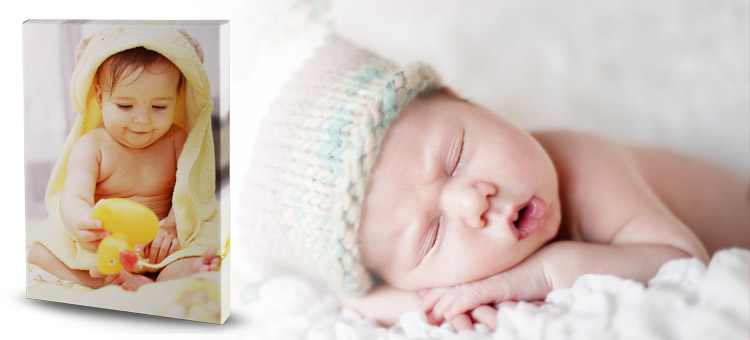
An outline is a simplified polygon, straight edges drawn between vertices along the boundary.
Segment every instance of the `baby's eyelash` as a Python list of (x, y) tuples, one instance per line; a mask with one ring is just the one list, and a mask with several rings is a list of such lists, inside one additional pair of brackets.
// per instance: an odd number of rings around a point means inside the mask
[(434, 233), (433, 231), (432, 236), (427, 249), (427, 253), (429, 253), (434, 247), (437, 241), (437, 240), (441, 226), (442, 215), (437, 218), (436, 224), (434, 228)]
[(436, 244), (442, 218), (442, 216), (438, 216), (434, 219), (433, 219), (427, 227), (423, 239), (421, 247), (417, 254), (417, 265), (419, 265), (424, 259), (432, 250)]
[(463, 156), (465, 145), (464, 138), (465, 140), (465, 133), (463, 133), (461, 139), (460, 152), (459, 150), (458, 156), (452, 169), (450, 173), (452, 177), (463, 162)]
[(128, 109), (132, 108), (132, 105), (124, 104), (117, 104), (118, 108), (123, 109)]

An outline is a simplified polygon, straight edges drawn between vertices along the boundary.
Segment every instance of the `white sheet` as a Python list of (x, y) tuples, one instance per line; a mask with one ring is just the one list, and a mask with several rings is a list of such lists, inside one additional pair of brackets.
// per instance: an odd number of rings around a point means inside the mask
[(503, 307), (499, 309), (497, 331), (492, 333), (482, 326), (476, 331), (455, 334), (448, 324), (438, 327), (427, 324), (423, 313), (416, 310), (403, 315), (397, 324), (388, 328), (380, 327), (350, 310), (340, 308), (334, 294), (290, 274), (275, 275), (259, 280), (247, 277), (240, 278), (233, 294), (245, 294), (232, 305), (233, 311), (247, 316), (252, 321), (242, 336), (261, 339), (425, 339), (645, 339), (750, 339), (750, 251), (742, 249), (727, 249), (716, 253), (707, 267), (694, 258), (669, 261), (647, 285), (606, 275), (585, 275), (579, 278), (571, 288), (556, 290), (548, 295), (546, 304), (539, 307), (526, 303), (520, 303), (514, 307)]

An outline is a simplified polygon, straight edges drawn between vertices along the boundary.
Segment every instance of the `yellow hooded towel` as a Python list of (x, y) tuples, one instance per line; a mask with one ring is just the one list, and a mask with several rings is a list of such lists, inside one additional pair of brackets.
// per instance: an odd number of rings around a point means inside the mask
[(142, 272), (158, 270), (180, 258), (202, 255), (210, 246), (220, 250), (220, 216), (214, 192), (215, 188), (214, 148), (212, 137), (210, 117), (213, 107), (209, 83), (202, 61), (202, 52), (193, 39), (182, 31), (167, 25), (128, 25), (108, 27), (80, 43), (77, 63), (71, 79), (71, 95), (74, 106), (78, 113), (76, 122), (69, 134), (49, 180), (45, 198), (48, 220), (40, 225), (31, 239), (42, 244), (70, 268), (88, 270), (96, 265), (96, 254), (82, 249), (69, 234), (62, 222), (59, 209), (61, 193), (66, 174), (68, 157), (73, 146), (79, 138), (102, 123), (101, 111), (96, 99), (94, 85), (95, 75), (100, 65), (110, 56), (125, 50), (141, 46), (160, 53), (180, 69), (185, 81), (179, 94), (174, 123), (187, 132), (188, 136), (177, 164), (176, 182), (173, 193), (172, 202), (176, 220), (180, 249), (157, 264), (149, 264), (141, 258), (136, 269)]

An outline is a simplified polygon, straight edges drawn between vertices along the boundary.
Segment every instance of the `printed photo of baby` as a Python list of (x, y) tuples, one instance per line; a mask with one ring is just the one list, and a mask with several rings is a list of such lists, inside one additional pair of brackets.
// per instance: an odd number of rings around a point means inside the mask
[(227, 22), (214, 21), (174, 23), (155, 22), (31, 21), (24, 23), (24, 63), (26, 107), (27, 257), (27, 297), (219, 323), (228, 317), (227, 290), (228, 267), (222, 263), (228, 254), (228, 224), (222, 221), (223, 189), (228, 187), (228, 159), (221, 154), (227, 152), (228, 111), (223, 86), (228, 85), (226, 67), (219, 62), (227, 49), (220, 36), (226, 35)]

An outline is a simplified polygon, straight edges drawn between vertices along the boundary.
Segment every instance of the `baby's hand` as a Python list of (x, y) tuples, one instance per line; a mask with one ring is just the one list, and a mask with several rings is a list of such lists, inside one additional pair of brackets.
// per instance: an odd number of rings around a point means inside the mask
[(102, 228), (101, 221), (88, 218), (83, 218), (76, 224), (76, 228), (72, 230), (73, 236), (83, 249), (93, 252), (96, 252), (98, 246), (102, 239), (110, 234)]
[(426, 310), (430, 304), (434, 305), (435, 297), (442, 297), (452, 289), (452, 287), (444, 287), (440, 288), (428, 289), (418, 292), (423, 301), (420, 306), (427, 314), (427, 321), (432, 324), (438, 325), (445, 321), (449, 322), (456, 331), (473, 330), (475, 323), (483, 324), (493, 331), (496, 329), (496, 320), (498, 309), (493, 305), (484, 304), (468, 310), (450, 319), (446, 319), (437, 316), (432, 313), (427, 313), (431, 310)]
[(508, 288), (502, 277), (499, 274), (482, 280), (450, 287), (443, 287), (431, 289), (422, 293), (422, 303), (418, 307), (426, 313), (428, 322), (438, 325), (448, 320), (457, 331), (473, 328), (472, 319), (485, 324), (491, 329), (495, 328), (494, 321), (497, 311), (493, 305), (506, 300), (508, 295), (506, 292)]
[(160, 263), (165, 258), (178, 250), (180, 246), (178, 237), (177, 236), (176, 225), (170, 225), (166, 223), (160, 227), (156, 236), (152, 242), (144, 246), (145, 256), (149, 258), (149, 263), (153, 264)]
[[(489, 327), (494, 328), (494, 316), (497, 312), (493, 305), (507, 301), (528, 301), (543, 300), (551, 289), (538, 256), (533, 256), (515, 267), (481, 280), (451, 287), (435, 288), (421, 293), (422, 299), (420, 307), (427, 315), (428, 321), (434, 324), (440, 324), (446, 319), (454, 323), (453, 319), (459, 316), (468, 314)], [(492, 318), (492, 323), (483, 322), (488, 318)]]

